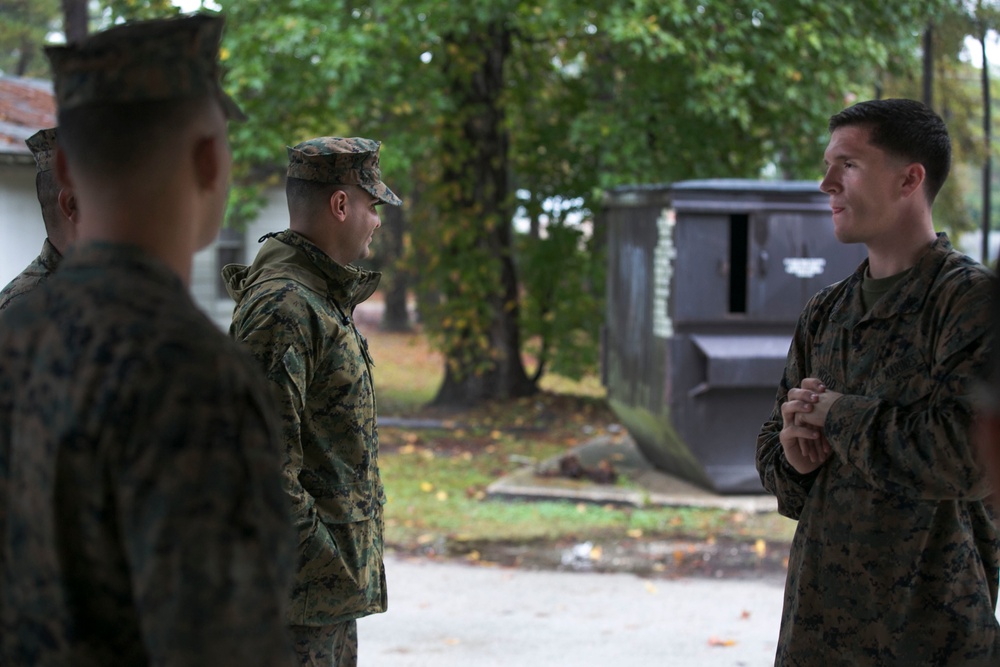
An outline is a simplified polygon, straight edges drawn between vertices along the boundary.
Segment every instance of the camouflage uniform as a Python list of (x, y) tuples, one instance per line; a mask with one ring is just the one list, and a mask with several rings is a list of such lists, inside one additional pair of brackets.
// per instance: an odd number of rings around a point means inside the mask
[[(257, 366), (197, 309), (179, 275), (135, 246), (92, 242), (70, 249), (59, 271), (31, 294), (0, 314), (0, 664), (7, 666), (288, 665), (293, 652), (283, 625), (293, 554), (287, 502), (280, 485), (277, 422)], [(204, 17), (140, 24), (141, 48), (136, 46), (130, 24), (62, 49), (53, 62), (60, 115), (69, 99), (81, 105), (103, 100), (76, 93), (95, 77), (114, 79), (119, 70), (134, 67), (130, 53), (143, 59), (150, 79), (181, 86), (177, 79), (160, 78), (149, 53), (157, 49), (182, 65), (205, 54), (184, 48), (187, 43), (210, 44), (214, 61), (222, 19)]]
[(63, 257), (47, 238), (43, 243), (39, 256), (34, 260), (17, 276), (8, 283), (0, 292), (0, 311), (4, 310), (14, 302), (27, 294), (39, 285), (45, 282), (57, 268)]
[(386, 500), (379, 472), (375, 398), (368, 345), (350, 318), (356, 305), (373, 294), (381, 275), (337, 264), (308, 240), (290, 230), (268, 237), (251, 266), (228, 265), (224, 271), (229, 292), (237, 302), (230, 334), (247, 346), (277, 390), (286, 454), (283, 484), (292, 501), (293, 522), (299, 536), (299, 561), (288, 621), (294, 625), (330, 625), (386, 610), (386, 594), (383, 564), (382, 506)]
[[(997, 665), (994, 645), (1000, 636), (995, 614), (998, 578), (998, 536), (983, 500), (990, 492), (967, 439), (971, 420), (970, 387), (986, 367), (991, 341), (989, 303), (993, 287), (989, 271), (953, 249), (942, 234), (911, 271), (866, 313), (861, 302), (861, 285), (867, 261), (852, 276), (814, 296), (801, 314), (771, 417), (763, 426), (757, 442), (757, 467), (765, 488), (777, 496), (780, 513), (799, 521), (791, 550), (776, 665)], [(825, 434), (834, 452), (828, 463), (804, 476), (790, 467), (778, 438), (783, 424), (780, 409), (789, 391), (807, 377), (819, 378), (830, 390), (843, 393), (826, 416)]]
[[(222, 273), (236, 305), (230, 335), (247, 345), (269, 377), (278, 395), (286, 451), (284, 484), (293, 506), (293, 521), (299, 537), (299, 559), (289, 618), (304, 664), (354, 664), (356, 649), (355, 619), (387, 610), (383, 553), (383, 508), (385, 495), (378, 468), (378, 435), (371, 359), (366, 342), (351, 319), (355, 307), (374, 293), (381, 275), (337, 263), (313, 243), (292, 230), (268, 235), (252, 266), (228, 265)], [(347, 139), (323, 137), (289, 148), (289, 177), (322, 183), (357, 185), (388, 204), (401, 202), (382, 182), (378, 162), (379, 142), (359, 138)]]
[[(0, 312), (8, 307), (12, 302), (28, 293), (48, 278), (57, 268), (62, 256), (58, 249), (47, 239), (43, 243), (41, 254), (0, 291)], [(36, 163), (36, 174), (52, 170), (56, 137), (56, 129), (50, 128), (41, 130), (27, 139), (26, 143), (32, 153)]]

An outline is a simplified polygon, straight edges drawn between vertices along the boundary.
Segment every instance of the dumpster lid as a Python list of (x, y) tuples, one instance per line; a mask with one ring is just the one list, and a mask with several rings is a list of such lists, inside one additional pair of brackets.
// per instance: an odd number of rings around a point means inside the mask
[(697, 347), (709, 358), (734, 359), (768, 358), (785, 360), (791, 343), (791, 337), (782, 335), (746, 335), (694, 334), (690, 337)]
[(758, 211), (777, 212), (810, 212), (830, 214), (829, 196), (819, 190), (819, 181), (767, 181), (747, 179), (708, 179), (700, 180), (681, 181), (673, 184), (669, 191), (674, 209), (679, 212), (744, 214)]
[(706, 357), (704, 380), (689, 392), (693, 396), (718, 388), (776, 388), (781, 379), (791, 341), (791, 336), (771, 335), (691, 335), (691, 340)]

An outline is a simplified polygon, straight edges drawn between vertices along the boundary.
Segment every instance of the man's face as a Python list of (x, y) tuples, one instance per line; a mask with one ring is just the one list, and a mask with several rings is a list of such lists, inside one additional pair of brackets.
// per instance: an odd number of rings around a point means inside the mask
[(355, 186), (349, 190), (348, 209), (348, 215), (346, 223), (344, 247), (345, 255), (352, 262), (368, 257), (374, 232), (381, 225), (377, 205), (381, 201), (360, 187)]
[(828, 168), (819, 188), (830, 197), (836, 238), (841, 242), (870, 244), (882, 240), (895, 233), (901, 195), (900, 189), (905, 179), (904, 169), (907, 165), (869, 142), (870, 128), (863, 126), (847, 126), (836, 129), (832, 134), (823, 159)]

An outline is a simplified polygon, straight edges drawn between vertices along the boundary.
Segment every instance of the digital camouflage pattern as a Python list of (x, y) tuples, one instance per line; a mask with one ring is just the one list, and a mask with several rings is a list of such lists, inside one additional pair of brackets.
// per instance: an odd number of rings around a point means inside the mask
[(36, 173), (50, 171), (53, 167), (55, 152), (57, 145), (57, 132), (56, 128), (41, 129), (24, 141), (34, 157), (36, 164)]
[[(39, 255), (17, 276), (0, 291), (0, 312), (13, 302), (28, 293), (46, 280), (57, 268), (62, 258), (61, 254), (50, 241), (46, 239)], [(51, 170), (56, 146), (56, 128), (39, 130), (25, 141), (36, 162), (36, 173), (42, 173)]]
[(230, 294), (236, 302), (230, 334), (245, 345), (262, 366), (276, 391), (285, 445), (284, 486), (292, 502), (292, 519), (299, 538), (298, 570), (293, 588), (289, 621), (291, 625), (330, 625), (386, 610), (386, 592), (383, 559), (383, 507), (385, 496), (379, 472), (375, 395), (367, 343), (352, 321), (353, 308), (373, 294), (381, 275), (338, 264), (305, 238), (289, 230), (268, 237), (251, 266), (227, 265), (222, 272)]
[(358, 663), (358, 648), (357, 621), (351, 620), (329, 626), (294, 626), (290, 628), (294, 645), (300, 664), (312, 667), (326, 666), (331, 667), (356, 667)]
[(46, 239), (39, 255), (17, 276), (8, 283), (0, 292), (0, 311), (4, 310), (17, 300), (26, 295), (38, 286), (46, 281), (58, 267), (62, 259), (61, 255), (48, 239)]
[(57, 107), (62, 112), (91, 104), (129, 103), (208, 96), (217, 98), (230, 119), (245, 120), (245, 115), (220, 86), (220, 69), (217, 57), (224, 24), (223, 18), (217, 15), (197, 14), (192, 16), (126, 23), (88, 37), (84, 42), (61, 46), (48, 46), (45, 50), (52, 69)]
[(71, 249), (59, 271), (44, 285), (0, 315), (0, 664), (7, 666), (293, 665), (291, 643), (283, 625), (294, 547), (288, 520), (288, 503), (280, 485), (278, 432), (264, 383), (255, 364), (200, 312), (173, 271), (130, 246), (93, 243)]
[(309, 181), (332, 184), (357, 185), (387, 204), (400, 206), (403, 202), (381, 180), (381, 171), (379, 165), (380, 142), (370, 139), (354, 138), (321, 137), (308, 140), (293, 147), (287, 147), (289, 162), (286, 176)]
[[(998, 535), (984, 501), (990, 490), (968, 440), (971, 418), (970, 392), (987, 367), (992, 341), (989, 301), (993, 293), (993, 276), (982, 266), (954, 250), (942, 234), (912, 271), (865, 314), (860, 295), (866, 260), (854, 275), (814, 296), (801, 313), (773, 412), (758, 436), (756, 462), (764, 487), (777, 496), (780, 513), (799, 521), (790, 554), (776, 666), (835, 666), (1000, 665), (1000, 632), (995, 615), (998, 580)], [(834, 453), (827, 463), (810, 475), (800, 475), (788, 464), (779, 441), (782, 419), (780, 409), (788, 391), (810, 376), (820, 379), (828, 389), (846, 394), (832, 405), (824, 431)]]

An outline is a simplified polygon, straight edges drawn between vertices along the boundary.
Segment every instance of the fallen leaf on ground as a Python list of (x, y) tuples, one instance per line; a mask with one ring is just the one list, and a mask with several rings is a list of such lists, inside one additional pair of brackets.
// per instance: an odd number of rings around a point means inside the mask
[(708, 645), (715, 647), (730, 647), (736, 645), (736, 641), (731, 639), (721, 639), (713, 636), (708, 639)]
[(754, 546), (754, 550), (758, 557), (762, 559), (766, 556), (767, 551), (767, 547), (766, 542), (762, 539), (757, 539)]

